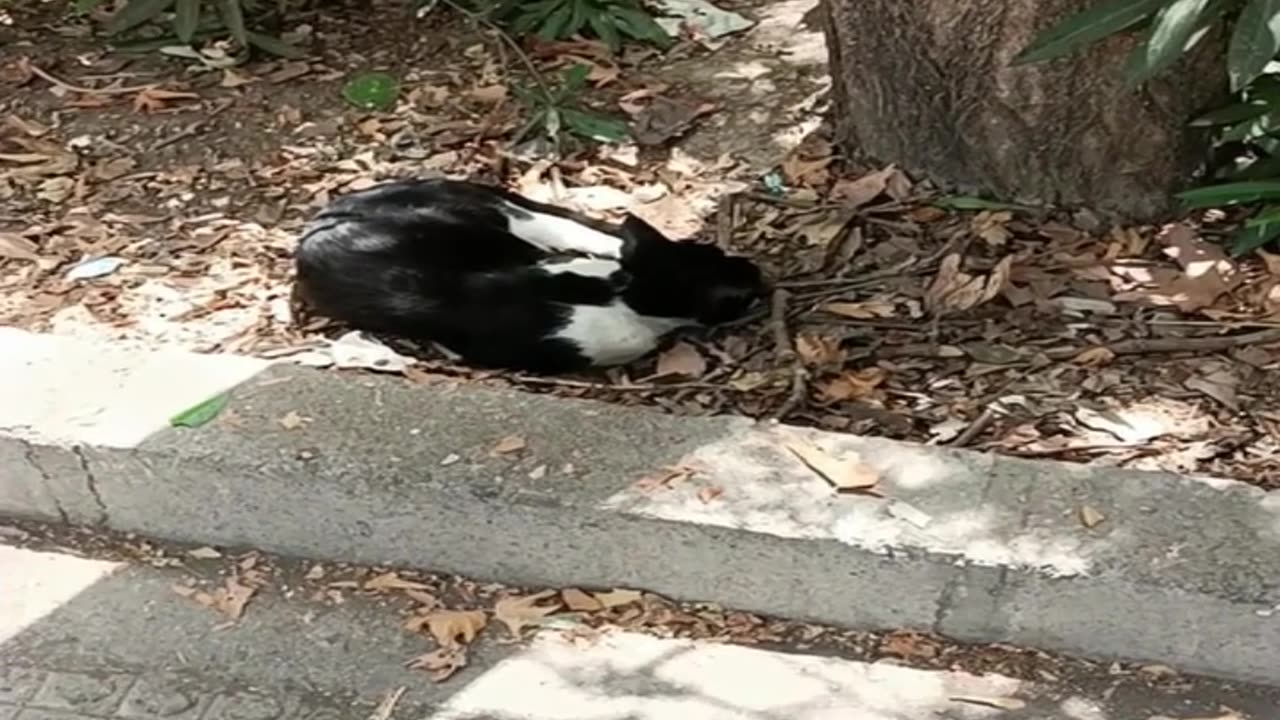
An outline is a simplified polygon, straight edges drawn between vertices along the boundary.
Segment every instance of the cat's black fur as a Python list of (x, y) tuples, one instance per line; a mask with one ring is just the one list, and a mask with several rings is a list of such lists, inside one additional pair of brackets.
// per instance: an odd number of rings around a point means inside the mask
[(729, 256), (713, 245), (671, 241), (634, 215), (618, 226), (595, 222), (495, 187), (451, 180), (400, 180), (342, 196), (318, 213), (307, 226), (296, 252), (297, 296), (311, 310), (361, 329), (438, 343), (475, 365), (553, 373), (628, 362), (654, 349), (664, 334), (681, 326), (718, 324), (741, 316), (766, 290), (760, 270), (746, 258)]

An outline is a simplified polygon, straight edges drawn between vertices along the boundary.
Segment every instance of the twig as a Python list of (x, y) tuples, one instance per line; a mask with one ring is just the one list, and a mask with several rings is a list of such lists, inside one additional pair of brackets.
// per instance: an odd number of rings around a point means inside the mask
[(592, 390), (626, 392), (667, 392), (683, 390), (733, 390), (731, 386), (705, 382), (659, 383), (632, 383), (615, 385), (606, 383), (570, 379), (550, 376), (508, 375), (494, 375), (495, 378), (533, 385), (545, 385)]
[(157, 87), (159, 83), (152, 83), (144, 85), (101, 89), (89, 88), (73, 84), (58, 78), (40, 68), (33, 63), (27, 61), (26, 65), (33, 74), (56, 86), (68, 91), (83, 94), (109, 95), (114, 94), (127, 94), (139, 92)]
[(736, 194), (728, 193), (719, 198), (716, 211), (715, 238), (716, 244), (723, 248), (728, 247), (728, 243), (732, 235), (734, 221)]
[(803, 361), (796, 349), (787, 327), (787, 316), (789, 295), (785, 289), (778, 288), (772, 292), (770, 307), (770, 328), (779, 360), (791, 364), (791, 380), (790, 391), (787, 398), (770, 416), (774, 419), (781, 419), (796, 409), (803, 401), (807, 392), (808, 373)]
[(1000, 414), (993, 405), (988, 405), (974, 421), (949, 444), (954, 447), (964, 447), (969, 445), (980, 435), (993, 424)]
[(498, 36), (517, 56), (532, 76), (545, 98), (549, 101), (554, 95), (542, 74), (527, 54), (513, 38), (494, 22), (482, 14), (474, 12), (451, 0), (438, 0), (474, 22), (483, 25)]
[(395, 707), (406, 690), (406, 686), (401, 686), (393, 690), (388, 692), (382, 699), (379, 704), (368, 717), (368, 720), (388, 720), (392, 717)]
[[(1246, 345), (1256, 345), (1280, 342), (1280, 327), (1266, 330), (1238, 335), (1194, 338), (1173, 338), (1135, 339), (1120, 341), (1104, 346), (1116, 355), (1126, 355), (1174, 352), (1215, 352)], [(1086, 348), (1063, 348), (1048, 351), (1044, 354), (1051, 359), (1058, 360), (1073, 358)]]

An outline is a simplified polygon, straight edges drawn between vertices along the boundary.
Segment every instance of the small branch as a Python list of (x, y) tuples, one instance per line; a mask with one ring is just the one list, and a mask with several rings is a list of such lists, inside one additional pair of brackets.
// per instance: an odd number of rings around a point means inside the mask
[(735, 210), (736, 194), (728, 193), (719, 198), (716, 211), (715, 242), (720, 248), (727, 248), (732, 234)]
[(1000, 414), (992, 405), (988, 405), (972, 423), (949, 444), (953, 447), (964, 447), (969, 445), (991, 426)]
[(484, 26), (497, 35), (516, 55), (529, 72), (548, 102), (554, 95), (544, 77), (532, 60), (515, 39), (508, 34), (499, 26), (483, 14), (477, 13), (467, 9), (453, 0), (438, 0), (442, 3), (476, 23)]
[(771, 414), (771, 418), (780, 420), (793, 411), (803, 402), (807, 393), (808, 373), (803, 361), (796, 349), (787, 327), (787, 319), (789, 295), (785, 289), (775, 289), (771, 297), (769, 326), (774, 340), (775, 350), (780, 361), (789, 363), (791, 368), (791, 381), (789, 394), (782, 404)]
[(97, 89), (76, 85), (60, 79), (45, 71), (29, 61), (25, 61), (27, 68), (35, 75), (56, 86), (68, 91), (83, 94), (107, 95), (118, 94), (130, 94), (156, 88), (158, 83), (134, 86)]
[[(1194, 352), (1216, 352), (1247, 345), (1259, 345), (1280, 342), (1280, 327), (1266, 330), (1238, 335), (1191, 338), (1172, 338), (1136, 339), (1120, 341), (1103, 346), (1117, 355), (1129, 355), (1155, 353)], [(1068, 359), (1074, 357), (1088, 348), (1065, 348), (1047, 351), (1045, 355), (1054, 360)]]

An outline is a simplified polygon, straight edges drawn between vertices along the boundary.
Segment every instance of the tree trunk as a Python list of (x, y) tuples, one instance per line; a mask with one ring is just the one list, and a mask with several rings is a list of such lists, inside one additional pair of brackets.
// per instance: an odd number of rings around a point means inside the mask
[(985, 192), (1009, 200), (1085, 206), (1114, 218), (1142, 221), (1158, 219), (1173, 208), (1171, 194), (1185, 185), (1208, 155), (1207, 134), (1187, 129), (1187, 120), (1227, 97), (1221, 33), (1214, 32), (1169, 72), (1135, 90), (1125, 88), (1124, 62), (1136, 39), (1128, 34), (1116, 36), (1057, 60), (1017, 67), (1009, 63), (1042, 29), (1100, 0), (821, 0), (826, 7), (826, 31), (833, 81), (833, 112), (837, 138), (854, 157), (894, 163), (909, 173), (963, 193)]

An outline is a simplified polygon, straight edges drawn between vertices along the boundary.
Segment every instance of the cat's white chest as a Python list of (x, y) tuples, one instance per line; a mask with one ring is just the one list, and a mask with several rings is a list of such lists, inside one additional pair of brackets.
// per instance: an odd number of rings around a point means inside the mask
[(575, 305), (566, 325), (555, 333), (554, 337), (571, 342), (595, 365), (613, 365), (631, 362), (653, 350), (665, 334), (689, 323), (679, 319), (642, 316), (620, 301), (604, 306)]

